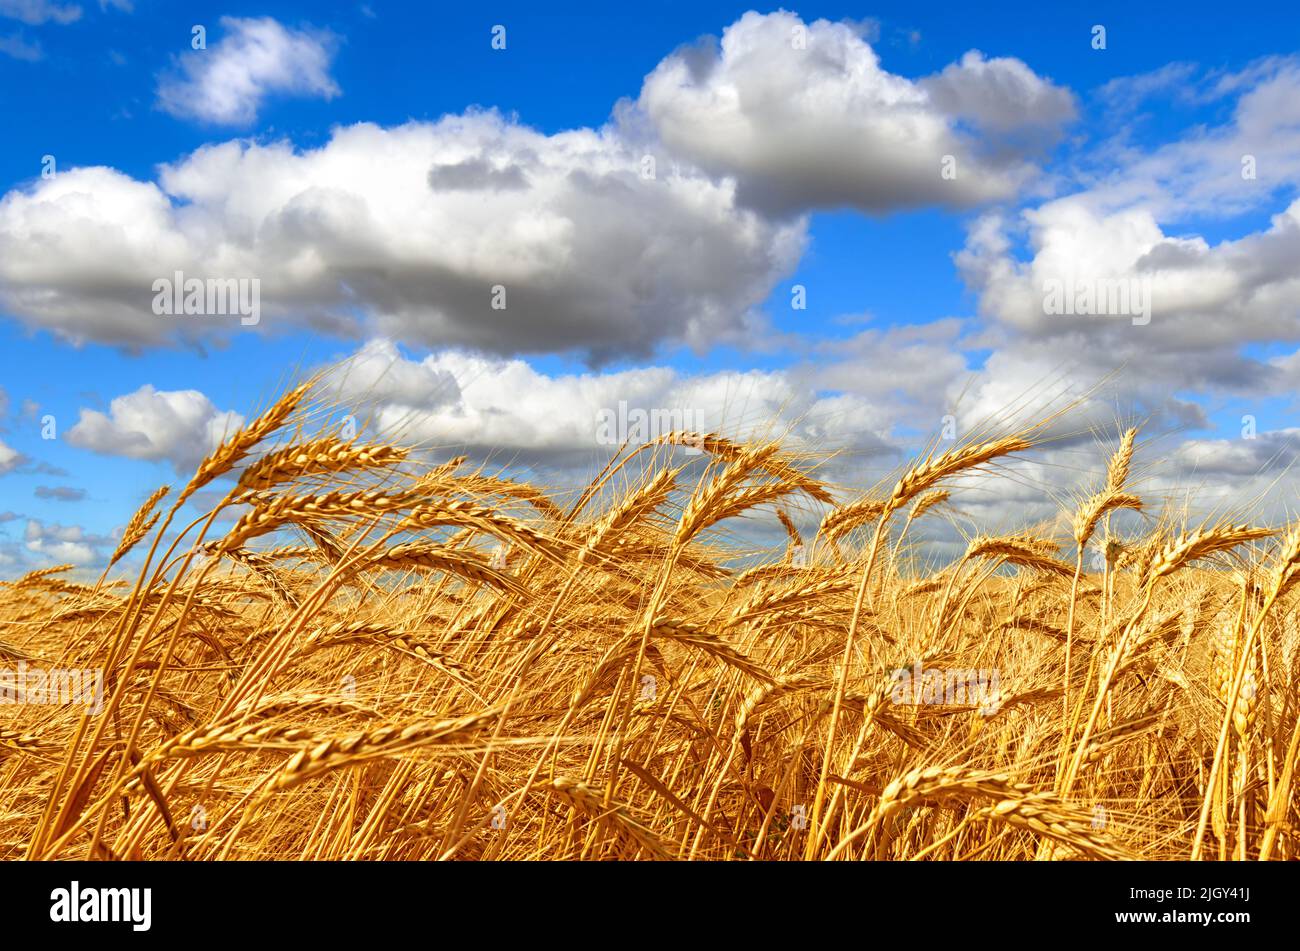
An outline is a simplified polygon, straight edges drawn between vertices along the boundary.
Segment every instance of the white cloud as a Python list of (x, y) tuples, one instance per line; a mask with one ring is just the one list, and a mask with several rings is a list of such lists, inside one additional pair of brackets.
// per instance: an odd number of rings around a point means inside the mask
[[(545, 373), (522, 361), (449, 350), (417, 358), (407, 355), (392, 341), (376, 337), (330, 369), (321, 387), (327, 402), (345, 408), (358, 421), (361, 440), (384, 439), (446, 455), (467, 453), (478, 461), (521, 469), (560, 488), (585, 480), (606, 462), (625, 437), (636, 443), (676, 430), (716, 432), (733, 439), (780, 438), (788, 446), (822, 453), (846, 451), (846, 461), (830, 469), (858, 477), (866, 460), (897, 455), (890, 431), (905, 415), (881, 398), (823, 390), (817, 377), (798, 371), (718, 371), (691, 375), (666, 367), (583, 373)], [(196, 391), (160, 391), (149, 385), (112, 400), (107, 414), (85, 408), (67, 435), (68, 444), (102, 454), (172, 463), (181, 474), (189, 474), (203, 457), (244, 421), (238, 413), (218, 411), (209, 398)]]
[[(900, 325), (885, 329), (869, 328), (848, 339), (818, 342), (801, 368), (801, 374), (823, 388), (864, 396), (870, 409), (869, 426), (882, 431), (898, 428), (935, 429), (950, 407), (947, 389), (961, 382), (967, 371), (962, 321), (939, 318), (925, 325)], [(880, 367), (888, 367), (888, 372), (880, 372)]]
[(79, 19), (83, 13), (81, 7), (75, 4), (63, 4), (51, 2), (47, 0), (0, 0), (0, 16), (18, 20), (29, 25), (38, 25), (48, 22), (53, 22), (66, 25)]
[[(69, 339), (143, 345), (239, 328), (237, 319), (158, 317), (152, 311), (152, 283), (179, 270), (192, 277), (260, 278), (263, 331), (285, 329), (304, 323), (350, 335), (381, 333), (426, 346), (465, 345), (503, 353), (584, 350), (595, 357), (648, 353), (663, 339), (703, 345), (747, 332), (758, 304), (795, 265), (804, 245), (804, 222), (774, 223), (736, 206), (733, 185), (698, 175), (640, 177), (642, 153), (612, 135), (588, 130), (543, 135), (491, 113), (475, 113), (386, 129), (364, 124), (338, 129), (323, 147), (301, 153), (286, 144), (227, 143), (206, 147), (161, 171), (158, 183), (142, 182), (107, 168), (72, 169), (0, 199), (0, 305), (32, 326), (49, 328)], [(505, 310), (493, 309), (496, 286), (505, 288)]]
[[(1101, 150), (1107, 173), (1091, 177), (1091, 186), (1013, 215), (1003, 211), (989, 213), (971, 222), (965, 247), (955, 258), (967, 285), (977, 294), (983, 325), (970, 342), (993, 351), (972, 390), (975, 404), (987, 410), (1015, 399), (1029, 416), (1043, 403), (1023, 396), (1046, 381), (1078, 380), (1074, 395), (1081, 398), (1088, 386), (1108, 378), (1107, 398), (1088, 397), (1087, 419), (1095, 423), (1114, 416), (1117, 406), (1172, 427), (1207, 428), (1211, 425), (1202, 406), (1208, 396), (1261, 398), (1292, 393), (1300, 379), (1300, 276), (1293, 267), (1300, 258), (1300, 201), (1292, 197), (1300, 179), (1300, 59), (1273, 59), (1251, 66), (1240, 75), (1221, 76), (1211, 92), (1188, 80), (1187, 97), (1238, 95), (1227, 121), (1148, 152), (1125, 146)], [(1115, 288), (1137, 293), (1150, 312), (1114, 316), (1048, 313), (1044, 303), (1051, 289), (1062, 287), (1098, 295)], [(1102, 97), (1108, 108), (1131, 108), (1147, 95), (1174, 94), (1174, 83), (1188, 72), (1179, 67), (1103, 88)], [(1211, 240), (1182, 224), (1204, 215), (1222, 217), (1271, 207), (1279, 209), (1263, 228), (1255, 225), (1238, 236)], [(1261, 448), (1227, 444), (1211, 449), (1201, 444), (1196, 461), (1262, 467)], [(1246, 155), (1256, 160), (1257, 179), (1242, 175)]]
[(1250, 438), (1220, 439), (1191, 439), (1178, 446), (1175, 455), (1176, 462), (1183, 471), (1199, 475), (1222, 476), (1254, 476), (1291, 469), (1300, 457), (1300, 428), (1251, 433)]
[(207, 454), (244, 422), (239, 413), (218, 410), (205, 395), (196, 390), (160, 391), (147, 384), (133, 392), (112, 399), (109, 414), (82, 408), (79, 420), (67, 433), (67, 441), (72, 445), (98, 453), (152, 461), (167, 460), (181, 473), (191, 472)]
[[(1013, 196), (1037, 173), (1032, 160), (1074, 114), (1073, 97), (1017, 60), (971, 53), (935, 74), (915, 80), (889, 73), (853, 26), (811, 23), (806, 50), (790, 46), (793, 14), (745, 15), (721, 39), (668, 55), (607, 127), (543, 134), (490, 111), (384, 128), (366, 124), (337, 129), (321, 147), (300, 151), (288, 143), (232, 141), (195, 150), (144, 182), (107, 168), (71, 169), (0, 198), (0, 306), (26, 323), (70, 338), (145, 346), (234, 328), (230, 321), (154, 317), (151, 282), (172, 275), (261, 278), (265, 330), (317, 327), (358, 339), (385, 337), (435, 354), (409, 359), (386, 339), (371, 339), (335, 380), (343, 397), (370, 404), (376, 426), (429, 446), (573, 473), (608, 455), (595, 433), (600, 409), (691, 410), (691, 425), (745, 435), (776, 422), (802, 444), (857, 453), (840, 471), (863, 485), (862, 458), (935, 433), (953, 411), (962, 437), (983, 424), (1038, 419), (1046, 408), (1081, 401), (1050, 433), (1057, 439), (1037, 481), (1062, 489), (1084, 443), (1101, 464), (1089, 433), (1145, 418), (1148, 432), (1210, 427), (1205, 408), (1186, 393), (1287, 394), (1300, 382), (1300, 204), (1288, 190), (1300, 182), (1300, 63), (1269, 59), (1187, 96), (1235, 96), (1226, 121), (1159, 148), (1139, 150), (1118, 134), (1050, 184), (1081, 189), (1022, 211), (1001, 207), (974, 220), (957, 264), (979, 303), (981, 320), (946, 319), (821, 342), (791, 336), (791, 370), (686, 374), (664, 367), (546, 374), (511, 355), (578, 352), (592, 361), (652, 355), (660, 344), (737, 342), (762, 323), (757, 309), (804, 251), (809, 209), (844, 204), (871, 211), (939, 204), (958, 206)], [(191, 467), (237, 419), (197, 392), (159, 393), (146, 387), (115, 400), (110, 414), (85, 411), (70, 438), (86, 448)], [(1197, 439), (1167, 453), (1167, 475), (1256, 482), (1289, 466), (1295, 439), (1288, 431), (1255, 441)], [(1044, 314), (1045, 282), (1068, 278), (1150, 281), (1152, 321)], [(1103, 88), (1102, 101), (1131, 112), (1153, 95), (1174, 94), (1189, 72), (1178, 66)], [(1186, 231), (1197, 215), (1276, 209), (1270, 224), (1222, 241)], [(1024, 482), (989, 492), (988, 511), (1029, 512)], [(938, 157), (957, 155), (958, 181), (940, 180)], [(1257, 158), (1258, 179), (1242, 178), (1242, 156)], [(506, 310), (491, 308), (493, 286), (506, 289)], [(641, 175), (646, 153), (659, 161), (654, 179)], [(972, 350), (988, 352), (978, 372), (966, 368)]]
[[(1269, 206), (1283, 196), (1290, 198), (1300, 180), (1300, 57), (1271, 57), (1251, 64), (1238, 72), (1185, 81), (1175, 94), (1190, 101), (1209, 102), (1236, 96), (1227, 121), (1207, 128), (1194, 128), (1180, 138), (1153, 149), (1134, 149), (1127, 135), (1128, 123), (1120, 123), (1114, 139), (1089, 149), (1082, 175), (1089, 184), (1088, 199), (1102, 214), (1141, 205), (1160, 219), (1186, 220), (1196, 215), (1222, 219)], [(1143, 86), (1173, 81), (1158, 75), (1143, 85), (1139, 76), (1131, 81), (1142, 95), (1154, 94)]]
[(584, 470), (607, 459), (618, 444), (607, 441), (611, 432), (637, 439), (639, 411), (647, 420), (639, 435), (649, 438), (674, 429), (718, 432), (733, 438), (784, 436), (790, 444), (809, 448), (890, 451), (884, 433), (870, 429), (868, 421), (882, 418), (878, 408), (857, 395), (820, 393), (815, 380), (787, 371), (722, 371), (690, 376), (666, 367), (553, 375), (541, 372), (524, 362), (445, 351), (416, 360), (403, 355), (391, 340), (372, 340), (332, 373), (331, 392), (343, 402), (364, 407), (372, 434), (454, 452), (467, 451), (480, 458), (491, 455), (496, 461), (558, 469)]
[(414, 411), (429, 411), (457, 403), (461, 398), (460, 385), (454, 372), (438, 365), (433, 359), (418, 361), (405, 358), (391, 340), (377, 339), (368, 342), (342, 364), (331, 376), (329, 383), (331, 392), (341, 401), (378, 406), (399, 406)]
[[(1024, 213), (1032, 259), (1017, 260), (1005, 222), (988, 221), (976, 226), (959, 262), (969, 283), (979, 291), (981, 310), (996, 328), (1011, 334), (1005, 346), (1069, 354), (1076, 364), (1105, 374), (1127, 363), (1139, 383), (1167, 388), (1266, 392), (1283, 386), (1287, 379), (1279, 364), (1267, 364), (1246, 349), (1251, 343), (1276, 342), (1300, 343), (1300, 276), (1292, 266), (1300, 257), (1300, 200), (1275, 216), (1267, 229), (1213, 245), (1198, 236), (1181, 237), (1165, 233), (1149, 209), (1138, 207), (1103, 215), (1083, 195), (1053, 202)], [(1046, 314), (1044, 301), (1053, 286), (1075, 289), (1125, 287), (1149, 304), (1149, 324), (1134, 306), (1128, 316)]]
[(1096, 91), (1112, 114), (1133, 112), (1149, 99), (1161, 95), (1185, 96), (1190, 82), (1198, 71), (1194, 63), (1176, 61), (1147, 72), (1131, 76), (1118, 77), (1107, 82)]
[(0, 440), (0, 475), (7, 474), (23, 464), (24, 460), (23, 455), (8, 445), (2, 440)]
[[(720, 57), (711, 50), (672, 53), (646, 80), (639, 103), (622, 102), (611, 125), (545, 135), (490, 111), (383, 129), (367, 123), (336, 129), (323, 147), (300, 151), (285, 143), (228, 142), (200, 148), (144, 182), (109, 168), (73, 168), (0, 198), (0, 305), (24, 322), (71, 339), (143, 347), (231, 331), (236, 320), (159, 318), (151, 312), (153, 282), (179, 271), (198, 278), (259, 278), (264, 331), (303, 325), (359, 338), (382, 334), (426, 347), (465, 346), (496, 353), (580, 352), (594, 364), (623, 356), (646, 357), (662, 343), (707, 347), (721, 343), (752, 344), (765, 324), (757, 309), (803, 254), (809, 208), (845, 203), (871, 209), (970, 202), (1009, 195), (1032, 170), (1013, 139), (1028, 130), (1045, 135), (1068, 111), (1071, 98), (1017, 61), (973, 56), (925, 84), (888, 73), (852, 25), (810, 24), (806, 51), (788, 48), (795, 16), (748, 14), (725, 32)], [(183, 79), (165, 84), (171, 104), (212, 118), (245, 118), (278, 69), (278, 50), (311, 46), (271, 21), (240, 21), (217, 47), (186, 56)], [(284, 73), (324, 91), (327, 75), (305, 68)], [(958, 160), (956, 181), (941, 180), (939, 160), (950, 151)], [(994, 127), (986, 142), (966, 127)]]
[[(1033, 129), (1037, 138), (1049, 137), (1074, 114), (1072, 95), (1037, 76), (1018, 59), (985, 59), (975, 52), (937, 76), (918, 83), (883, 69), (876, 52), (851, 25), (820, 20), (806, 25), (795, 15), (784, 11), (767, 15), (749, 12), (726, 29), (716, 50), (711, 42), (690, 46), (666, 58), (645, 80), (637, 105), (669, 149), (720, 175), (736, 176), (744, 202), (782, 214), (814, 208), (848, 206), (871, 212), (927, 205), (965, 206), (1013, 196), (1034, 172), (1016, 138), (1003, 135)], [(946, 155), (955, 158), (955, 179), (940, 175)], [(979, 137), (962, 132), (963, 120), (982, 127)]]
[(103, 561), (113, 542), (111, 538), (87, 532), (82, 526), (43, 522), (29, 518), (24, 531), (24, 542), (27, 552), (38, 556), (38, 562), (48, 564), (71, 563), (77, 566), (97, 565)]
[(247, 125), (253, 122), (264, 101), (273, 94), (331, 99), (341, 94), (329, 71), (336, 41), (328, 32), (288, 29), (269, 16), (258, 19), (223, 17), (220, 22), (227, 34), (211, 48), (186, 52), (180, 59), (177, 69), (161, 78), (157, 92), (159, 107), (172, 115), (222, 125)]
[(43, 56), (43, 51), (39, 43), (29, 43), (18, 34), (10, 36), (0, 36), (0, 54), (22, 61), (33, 62), (39, 61)]

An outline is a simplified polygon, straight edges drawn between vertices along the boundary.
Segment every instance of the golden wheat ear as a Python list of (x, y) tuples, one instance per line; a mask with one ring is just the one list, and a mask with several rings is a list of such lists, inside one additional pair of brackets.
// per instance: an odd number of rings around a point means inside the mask
[(341, 441), (330, 435), (303, 443), (293, 444), (267, 454), (243, 470), (237, 483), (236, 492), (265, 490), (296, 479), (310, 477), (316, 478), (340, 475), (346, 472), (389, 468), (402, 462), (408, 457), (409, 449), (385, 445), (362, 445)]
[(178, 506), (215, 479), (229, 472), (252, 452), (256, 446), (287, 423), (292, 415), (301, 407), (318, 381), (313, 378), (288, 391), (259, 417), (236, 432), (201, 463), (190, 482), (181, 493), (177, 501)]
[(161, 513), (153, 509), (170, 490), (170, 486), (164, 485), (153, 492), (128, 523), (123, 532), (123, 536), (111, 557), (108, 564), (109, 569), (136, 546), (152, 529), (159, 519)]
[(957, 474), (978, 468), (996, 459), (1030, 449), (1035, 444), (1029, 439), (1018, 434), (989, 441), (957, 447), (936, 457), (929, 457), (908, 470), (897, 482), (886, 503), (886, 515), (906, 505), (908, 501), (935, 487), (945, 479)]

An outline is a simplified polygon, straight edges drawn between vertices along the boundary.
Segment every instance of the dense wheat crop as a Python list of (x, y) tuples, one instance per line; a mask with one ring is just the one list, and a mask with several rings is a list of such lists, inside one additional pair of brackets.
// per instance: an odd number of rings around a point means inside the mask
[[(315, 425), (323, 408), (311, 383), (294, 390), (215, 452), (180, 493), (156, 493), (130, 522), (106, 576), (82, 584), (58, 570), (33, 573), (0, 587), (0, 665), (12, 672), (0, 718), (0, 855), (8, 858), (235, 859), (952, 859), (1295, 858), (1299, 849), (1294, 776), (1300, 733), (1296, 607), (1300, 528), (1147, 519), (1142, 536), (1110, 536), (1111, 515), (1145, 506), (1129, 482), (1134, 433), (1124, 434), (1098, 463), (1092, 491), (1052, 532), (974, 536), (961, 558), (926, 569), (913, 539), (1008, 459), (1034, 453), (1034, 431), (964, 445), (917, 460), (874, 489), (847, 497), (777, 442), (734, 443), (713, 434), (675, 433), (645, 447), (627, 446), (584, 492), (548, 492), (470, 468), (462, 458), (431, 467), (400, 446), (364, 443)], [(18, 669), (103, 671), (102, 706), (92, 710), (11, 676)], [(733, 530), (738, 517), (785, 526), (789, 542), (760, 552)], [(176, 506), (205, 487), (230, 491), (211, 516), (183, 526)], [(1101, 566), (1083, 558), (1090, 545), (1106, 553)]]

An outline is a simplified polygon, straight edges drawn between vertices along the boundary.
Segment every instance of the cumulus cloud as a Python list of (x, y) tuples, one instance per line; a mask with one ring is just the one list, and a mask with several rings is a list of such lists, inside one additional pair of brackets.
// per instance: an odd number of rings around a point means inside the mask
[(378, 406), (383, 405), (403, 407), (412, 411), (431, 411), (458, 403), (462, 396), (458, 379), (452, 370), (438, 365), (434, 359), (412, 360), (403, 355), (392, 340), (377, 339), (368, 342), (335, 370), (327, 382), (332, 394), (341, 402)]
[(1005, 57), (986, 58), (980, 51), (973, 50), (966, 53), (958, 63), (951, 64), (935, 76), (924, 79), (919, 83), (929, 94), (934, 104), (946, 114), (971, 123), (980, 129), (1001, 134), (1029, 133), (1029, 138), (1040, 136), (1049, 143), (1059, 136), (1063, 125), (1076, 116), (1074, 96), (1067, 90), (1041, 78), (1019, 59)]
[[(0, 198), (0, 306), (28, 324), (70, 339), (143, 347), (230, 331), (239, 321), (155, 316), (153, 282), (165, 277), (260, 280), (263, 330), (310, 327), (357, 338), (384, 334), (427, 347), (464, 346), (500, 354), (579, 352), (594, 364), (625, 356), (645, 358), (663, 343), (695, 346), (751, 342), (765, 324), (757, 308), (802, 257), (811, 209), (844, 204), (870, 210), (942, 204), (959, 206), (1010, 195), (1033, 170), (1017, 137), (1027, 130), (1046, 135), (1070, 114), (1071, 97), (1014, 60), (973, 55), (930, 80), (914, 81), (885, 71), (857, 26), (819, 21), (807, 26), (807, 49), (791, 49), (791, 29), (805, 27), (793, 14), (747, 15), (725, 31), (721, 45), (670, 54), (646, 80), (638, 101), (621, 103), (606, 127), (543, 134), (496, 113), (479, 111), (384, 129), (366, 123), (336, 129), (326, 145), (302, 151), (285, 142), (230, 141), (201, 148), (144, 181), (110, 168), (73, 168)], [(249, 119), (291, 49), (322, 68), (283, 72), (322, 94), (332, 85), (310, 41), (267, 20), (239, 20), (218, 47), (186, 57), (181, 72), (164, 83), (164, 103), (211, 119)], [(949, 153), (956, 159), (956, 179), (944, 180), (939, 163)]]
[[(1079, 366), (1105, 373), (1125, 364), (1139, 371), (1134, 378), (1142, 385), (1239, 392), (1280, 390), (1290, 383), (1283, 361), (1268, 362), (1250, 350), (1252, 344), (1283, 341), (1300, 344), (1300, 278), (1292, 264), (1300, 258), (1300, 200), (1274, 216), (1268, 229), (1213, 245), (1199, 236), (1167, 235), (1149, 209), (1138, 207), (1103, 215), (1083, 196), (1056, 201), (1024, 213), (1032, 259), (1017, 259), (1003, 223), (986, 222), (976, 228), (958, 261), (968, 282), (979, 290), (981, 311), (997, 327), (1012, 334), (1007, 347), (1070, 354)], [(1079, 303), (1092, 296), (1091, 312), (1080, 305), (1074, 314), (1050, 312), (1057, 289)], [(1120, 303), (1120, 312), (1103, 313), (1103, 298)]]
[(736, 205), (733, 185), (700, 175), (641, 177), (641, 151), (610, 135), (586, 130), (544, 136), (491, 112), (383, 129), (367, 124), (338, 129), (322, 148), (299, 153), (287, 144), (226, 143), (201, 149), (175, 165), (163, 167), (158, 183), (138, 181), (106, 167), (69, 170), (0, 199), (0, 304), (30, 325), (52, 329), (70, 339), (145, 345), (239, 326), (237, 318), (159, 317), (152, 312), (153, 282), (181, 270), (189, 278), (259, 278), (263, 329), (310, 325), (348, 334), (379, 333), (430, 346), (465, 345), (502, 353), (582, 350), (596, 358), (647, 353), (663, 339), (702, 345), (746, 332), (756, 308), (779, 279), (791, 271), (803, 248), (804, 223), (773, 223)]
[[(880, 430), (900, 428), (935, 428), (951, 403), (949, 389), (960, 385), (967, 372), (965, 327), (956, 319), (939, 319), (925, 325), (901, 325), (884, 329), (870, 328), (844, 339), (817, 343), (799, 369), (806, 378), (816, 380), (821, 388), (863, 396), (870, 408), (870, 426)], [(873, 372), (874, 367), (888, 365), (889, 373)]]
[[(973, 341), (993, 351), (972, 392), (985, 408), (1017, 399), (1029, 413), (1037, 407), (1022, 396), (1044, 380), (1068, 374), (1086, 386), (1110, 376), (1109, 400), (1087, 399), (1091, 421), (1114, 415), (1118, 404), (1171, 428), (1202, 429), (1211, 427), (1202, 405), (1207, 398), (1288, 396), (1300, 382), (1300, 280), (1293, 263), (1300, 259), (1300, 201), (1293, 196), (1300, 179), (1300, 59), (1274, 59), (1251, 66), (1240, 76), (1221, 76), (1208, 93), (1201, 82), (1189, 96), (1236, 96), (1226, 121), (1147, 152), (1126, 146), (1104, 153), (1111, 167), (1084, 188), (1013, 214), (1002, 209), (971, 221), (965, 246), (955, 258), (966, 284), (977, 294), (982, 324)], [(1173, 82), (1188, 72), (1181, 66), (1102, 88), (1102, 102), (1110, 107), (1173, 91)], [(1216, 241), (1186, 229), (1185, 221), (1199, 215), (1224, 216), (1278, 208), (1265, 224)], [(1179, 457), (1179, 462), (1226, 460), (1245, 468), (1264, 466), (1265, 440), (1253, 446), (1191, 444), (1200, 457)], [(1074, 302), (1073, 313), (1060, 313), (1063, 298)]]
[[(667, 148), (717, 173), (737, 177), (744, 202), (778, 213), (847, 206), (875, 213), (930, 204), (960, 207), (1013, 196), (1035, 171), (1022, 147), (1006, 134), (1032, 129), (1046, 139), (1074, 115), (1073, 97), (1014, 59), (986, 59), (976, 51), (936, 76), (917, 82), (884, 70), (876, 52), (852, 25), (821, 20), (808, 24), (784, 11), (768, 15), (749, 12), (726, 29), (716, 47), (708, 41), (685, 48), (663, 60), (644, 82), (637, 104)], [(946, 156), (954, 158), (956, 177), (941, 176)], [(973, 124), (992, 137), (969, 135), (962, 124)]]
[[(1117, 416), (1114, 388), (1094, 394), (1065, 376), (1059, 358), (1054, 365), (994, 364), (977, 372), (966, 370), (960, 322), (947, 321), (934, 325), (865, 331), (847, 340), (813, 348), (806, 362), (778, 371), (717, 371), (692, 374), (657, 366), (605, 372), (546, 373), (524, 362), (447, 351), (416, 358), (388, 340), (372, 340), (334, 370), (326, 382), (329, 394), (354, 407), (365, 422), (362, 438), (389, 438), (424, 447), (443, 457), (464, 453), (560, 488), (585, 483), (606, 461), (625, 435), (634, 442), (673, 429), (716, 431), (737, 439), (780, 437), (787, 446), (836, 454), (819, 468), (819, 474), (852, 495), (871, 486), (936, 437), (953, 416), (952, 440), (966, 440), (1039, 420), (1044, 407), (1070, 408), (1059, 425), (1040, 431), (1044, 446), (963, 483), (960, 505), (949, 515), (993, 531), (1055, 520), (1072, 505), (1070, 493), (1099, 478), (1120, 431), (1132, 422), (1143, 422), (1143, 441), (1185, 425), (1207, 425), (1194, 404), (1165, 404), (1159, 394), (1147, 394), (1150, 404), (1130, 404), (1132, 418)], [(1134, 480), (1157, 509), (1160, 495), (1196, 479), (1211, 503), (1221, 481), (1205, 464), (1197, 468), (1178, 456), (1143, 446), (1134, 467)], [(958, 548), (963, 544), (954, 529), (942, 522), (926, 528), (920, 537)], [(956, 443), (939, 438), (939, 451)], [(1268, 475), (1262, 464), (1251, 473)], [(878, 372), (888, 362), (892, 373)]]
[(22, 465), (25, 461), (23, 455), (8, 445), (2, 440), (0, 440), (0, 475), (7, 474)]
[(79, 525), (65, 525), (28, 519), (24, 533), (24, 545), (28, 553), (37, 556), (38, 563), (70, 563), (80, 567), (97, 564), (104, 560), (107, 551), (111, 551), (113, 541), (110, 537), (89, 532)]
[[(627, 439), (635, 443), (678, 430), (716, 432), (735, 439), (780, 438), (789, 446), (846, 456), (827, 470), (860, 477), (862, 464), (878, 459), (886, 469), (899, 455), (893, 431), (906, 426), (903, 402), (826, 388), (813, 368), (776, 371), (719, 371), (691, 374), (661, 366), (574, 373), (546, 373), (525, 362), (450, 349), (413, 357), (389, 339), (375, 338), (329, 369), (320, 386), (327, 401), (347, 409), (359, 425), (358, 438), (392, 440), (443, 456), (467, 453), (477, 461), (519, 469), (559, 486), (586, 481)], [(183, 475), (244, 420), (239, 414), (218, 411), (209, 398), (196, 391), (164, 392), (147, 385), (112, 400), (108, 414), (85, 408), (66, 438), (71, 445), (101, 454), (172, 462)], [(934, 417), (929, 412), (919, 417), (924, 425)]]
[(289, 29), (268, 16), (259, 19), (224, 17), (219, 21), (226, 35), (211, 48), (184, 53), (175, 69), (161, 77), (157, 91), (158, 106), (172, 115), (220, 125), (251, 125), (268, 96), (279, 95), (332, 99), (342, 92), (329, 73), (336, 43), (334, 36), (321, 31)]
[(506, 463), (578, 472), (604, 462), (624, 438), (652, 438), (673, 430), (717, 432), (736, 438), (780, 435), (792, 444), (821, 450), (851, 449), (873, 453), (893, 453), (887, 432), (871, 429), (871, 420), (888, 424), (876, 407), (860, 396), (821, 391), (813, 380), (793, 371), (723, 371), (691, 375), (662, 366), (603, 372), (546, 374), (524, 362), (443, 350), (420, 359), (405, 356), (391, 340), (375, 339), (333, 370), (328, 384), (339, 400), (365, 407), (373, 433), (451, 452), (464, 452)]
[(243, 423), (244, 419), (239, 413), (218, 410), (204, 394), (196, 390), (160, 391), (147, 384), (135, 391), (112, 399), (108, 414), (83, 408), (77, 423), (67, 431), (66, 439), (71, 445), (98, 453), (152, 461), (168, 461), (181, 473), (191, 472), (207, 454)]
[[(1211, 428), (1205, 409), (1190, 393), (1288, 394), (1300, 384), (1300, 204), (1300, 62), (1279, 57), (1199, 84), (1186, 95), (1223, 98), (1223, 121), (1158, 148), (1138, 149), (1119, 135), (1077, 157), (1028, 208), (1002, 204), (972, 219), (957, 265), (979, 304), (978, 318), (872, 330), (838, 341), (797, 339), (788, 370), (689, 374), (660, 366), (604, 372), (602, 360), (650, 357), (661, 344), (735, 342), (762, 325), (758, 307), (801, 258), (811, 209), (846, 206), (872, 212), (937, 205), (960, 207), (1023, 195), (1038, 156), (1075, 115), (1074, 97), (1018, 60), (972, 52), (928, 77), (908, 78), (887, 71), (860, 27), (748, 13), (721, 36), (669, 54), (606, 127), (543, 134), (491, 111), (383, 128), (367, 124), (339, 128), (317, 149), (280, 142), (227, 141), (194, 151), (145, 181), (108, 168), (71, 169), (0, 198), (0, 306), (29, 325), (80, 340), (147, 346), (234, 328), (235, 321), (154, 317), (152, 281), (173, 275), (261, 279), (264, 331), (310, 326), (367, 342), (332, 379), (342, 397), (373, 409), (372, 426), (435, 447), (577, 472), (610, 451), (596, 436), (600, 411), (690, 410), (693, 427), (745, 433), (775, 423), (809, 446), (846, 448), (873, 461), (937, 432), (951, 412), (961, 437), (992, 423), (1038, 419), (1046, 408), (1078, 404), (1050, 433), (1056, 446), (1039, 474), (988, 493), (989, 511), (1030, 513), (1029, 490), (1065, 486), (1084, 446), (1100, 462), (1091, 433), (1142, 418), (1150, 431)], [(84, 411), (71, 439), (88, 449), (191, 466), (236, 419), (194, 391), (166, 394), (147, 387), (116, 400), (109, 414)], [(1291, 464), (1293, 435), (1262, 433), (1257, 441), (1197, 439), (1166, 455), (1168, 475), (1265, 480)], [(1151, 315), (1049, 315), (1043, 305), (1050, 282), (1123, 282), (1142, 287)], [(1101, 104), (1129, 113), (1154, 96), (1180, 94), (1191, 68), (1179, 64), (1102, 88)], [(1269, 224), (1215, 241), (1187, 229), (1196, 216), (1276, 211)], [(597, 368), (587, 373), (544, 373), (514, 355), (577, 352)], [(956, 180), (938, 175), (944, 154), (957, 157)], [(1256, 160), (1257, 178), (1241, 176), (1245, 156)], [(1115, 373), (1103, 393), (1088, 389)]]
[(1190, 439), (1178, 446), (1174, 456), (1180, 471), (1203, 476), (1257, 476), (1291, 469), (1300, 457), (1300, 429), (1292, 428), (1251, 434), (1250, 438), (1222, 439)]

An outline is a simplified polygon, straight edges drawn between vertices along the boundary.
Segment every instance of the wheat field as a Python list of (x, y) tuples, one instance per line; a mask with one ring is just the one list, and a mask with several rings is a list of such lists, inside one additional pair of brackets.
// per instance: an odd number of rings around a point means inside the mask
[[(1129, 474), (1138, 432), (1124, 431), (1098, 460), (1089, 491), (1049, 529), (972, 537), (960, 558), (929, 565), (915, 540), (978, 480), (1001, 478), (1000, 463), (1036, 452), (1035, 429), (962, 443), (917, 459), (878, 486), (850, 493), (819, 480), (815, 463), (773, 440), (737, 443), (713, 434), (671, 433), (645, 446), (626, 446), (584, 491), (553, 493), (454, 460), (426, 466), (410, 447), (350, 439), (321, 421), (324, 402), (315, 379), (292, 390), (214, 452), (179, 492), (159, 489), (132, 519), (102, 577), (75, 581), (61, 568), (32, 572), (0, 587), (0, 667), (103, 672), (99, 703), (35, 702), (12, 685), (0, 713), (0, 856), (10, 859), (962, 860), (1291, 859), (1299, 849), (1294, 777), (1300, 733), (1295, 579), (1300, 578), (1300, 528), (1148, 517), (1141, 535), (1112, 535), (1111, 516), (1146, 512)], [(784, 543), (759, 549), (729, 528), (739, 520), (785, 527)], [(181, 525), (180, 504), (215, 488), (224, 499), (203, 518)]]

